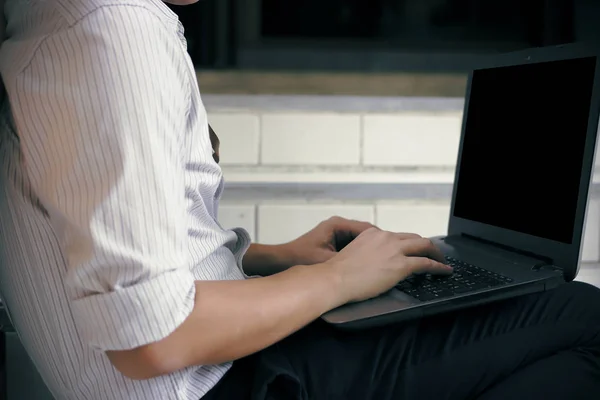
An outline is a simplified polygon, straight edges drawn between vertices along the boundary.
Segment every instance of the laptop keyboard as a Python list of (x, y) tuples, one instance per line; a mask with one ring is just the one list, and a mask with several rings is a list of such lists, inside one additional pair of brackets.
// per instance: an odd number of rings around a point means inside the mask
[(446, 263), (454, 268), (454, 273), (449, 276), (437, 276), (429, 274), (419, 275), (414, 275), (397, 284), (396, 288), (409, 295), (422, 301), (427, 301), (445, 298), (478, 290), (495, 287), (511, 283), (513, 280), (507, 277), (459, 260), (450, 257), (446, 257)]

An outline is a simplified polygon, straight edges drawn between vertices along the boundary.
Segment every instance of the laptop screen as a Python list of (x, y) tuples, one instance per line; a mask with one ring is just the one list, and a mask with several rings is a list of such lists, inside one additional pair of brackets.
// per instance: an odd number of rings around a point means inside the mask
[(583, 58), (477, 70), (473, 74), (454, 209), (454, 216), (560, 242), (571, 244), (573, 233), (596, 61), (596, 57)]

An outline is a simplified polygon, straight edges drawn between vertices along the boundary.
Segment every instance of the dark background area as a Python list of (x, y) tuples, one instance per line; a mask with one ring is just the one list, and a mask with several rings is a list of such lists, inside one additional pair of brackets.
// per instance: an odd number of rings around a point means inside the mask
[[(600, 20), (600, 0), (310, 0), (292, 2), (284, 0), (202, 0), (197, 4), (183, 7), (175, 6), (171, 7), (179, 16), (186, 30), (190, 55), (198, 68), (329, 70), (374, 71), (424, 70), (455, 71), (468, 69), (469, 60), (476, 55), (572, 42), (598, 43), (596, 21)], [(418, 60), (424, 56), (436, 58), (435, 67)]]

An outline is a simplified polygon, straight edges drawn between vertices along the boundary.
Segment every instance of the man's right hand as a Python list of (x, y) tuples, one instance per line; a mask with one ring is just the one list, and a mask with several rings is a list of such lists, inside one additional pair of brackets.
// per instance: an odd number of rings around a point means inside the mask
[(370, 228), (362, 233), (334, 257), (324, 264), (334, 270), (339, 279), (339, 304), (364, 300), (375, 297), (392, 288), (395, 284), (413, 274), (423, 273), (442, 274), (451, 274), (453, 269), (443, 263), (444, 257), (431, 241), (416, 234), (387, 232), (376, 228)]

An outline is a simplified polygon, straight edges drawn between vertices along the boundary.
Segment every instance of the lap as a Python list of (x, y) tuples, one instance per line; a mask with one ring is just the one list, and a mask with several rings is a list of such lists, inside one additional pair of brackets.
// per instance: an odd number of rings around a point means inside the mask
[(571, 283), (551, 291), (387, 327), (352, 332), (340, 331), (318, 321), (280, 342), (246, 359), (238, 361), (209, 397), (230, 398), (228, 390), (242, 390), (234, 398), (271, 399), (455, 399), (473, 398), (525, 366), (562, 351), (577, 347), (594, 346), (600, 349), (600, 291), (588, 285)]

